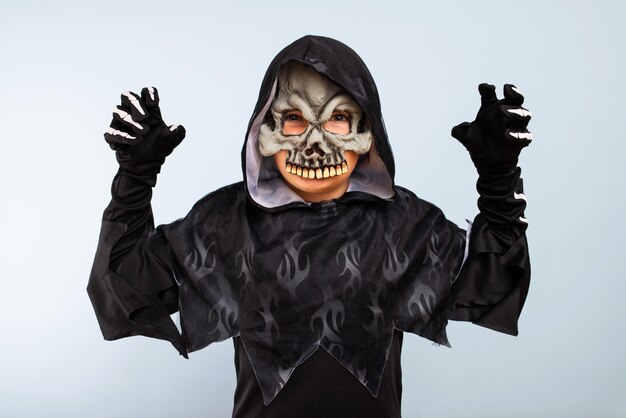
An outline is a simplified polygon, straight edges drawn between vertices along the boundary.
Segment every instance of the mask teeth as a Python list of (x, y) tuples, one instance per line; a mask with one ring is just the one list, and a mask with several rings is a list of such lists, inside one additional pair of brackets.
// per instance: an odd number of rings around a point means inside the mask
[(322, 165), (321, 167), (313, 168), (308, 168), (287, 162), (286, 165), (286, 171), (297, 176), (310, 179), (317, 179), (328, 178), (344, 174), (348, 172), (348, 166), (346, 161), (344, 161), (340, 164), (332, 165)]

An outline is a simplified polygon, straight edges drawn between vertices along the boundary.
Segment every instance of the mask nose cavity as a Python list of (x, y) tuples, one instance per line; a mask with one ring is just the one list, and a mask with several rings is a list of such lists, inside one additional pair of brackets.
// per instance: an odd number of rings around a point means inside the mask
[(325, 156), (331, 152), (330, 148), (328, 146), (324, 141), (323, 134), (318, 126), (314, 126), (310, 132), (306, 140), (306, 146), (302, 152), (303, 158), (309, 162), (309, 163), (320, 162)]
[(315, 143), (314, 143), (309, 147), (304, 150), (305, 155), (309, 157), (314, 153), (318, 153), (319, 157), (324, 157), (326, 153), (321, 149), (319, 144), (317, 142)]

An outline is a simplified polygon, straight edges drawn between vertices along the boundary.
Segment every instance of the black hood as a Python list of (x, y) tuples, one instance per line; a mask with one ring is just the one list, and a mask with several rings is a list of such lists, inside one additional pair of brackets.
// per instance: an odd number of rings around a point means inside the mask
[(297, 40), (280, 51), (270, 64), (263, 79), (255, 109), (249, 123), (242, 152), (242, 165), (245, 185), (249, 198), (259, 206), (270, 210), (306, 204), (282, 180), (271, 158), (265, 158), (259, 153), (257, 141), (259, 129), (263, 122), (276, 92), (277, 80), (282, 65), (289, 61), (298, 61), (308, 66), (340, 86), (353, 97), (363, 110), (365, 115), (371, 124), (374, 140), (370, 152), (361, 158), (357, 167), (350, 179), (350, 185), (344, 198), (363, 197), (364, 194), (383, 199), (393, 198), (395, 166), (392, 152), (387, 136), (382, 115), (378, 92), (374, 81), (366, 65), (356, 52), (346, 45), (334, 39), (320, 36), (308, 35)]

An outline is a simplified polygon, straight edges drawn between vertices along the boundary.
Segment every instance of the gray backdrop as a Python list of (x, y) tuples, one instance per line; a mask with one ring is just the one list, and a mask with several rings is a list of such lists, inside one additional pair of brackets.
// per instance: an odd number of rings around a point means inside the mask
[(464, 323), (451, 323), (448, 331), (454, 349), (436, 347), (412, 334), (406, 337), (403, 353), (404, 381), (403, 413), (408, 417), (626, 417), (626, 380), (624, 320), (624, 162), (623, 102), (625, 95), (625, 2), (557, 1), (394, 2), (386, 5), (368, 1), (314, 2), (103, 2), (96, 6), (80, 2), (0, 2), (1, 233), (0, 417), (230, 417), (235, 380), (231, 341), (212, 345), (184, 361), (167, 343), (138, 337), (111, 343), (103, 341), (85, 290), (103, 210), (109, 199), (109, 184), (116, 170), (114, 157), (102, 137), (121, 92), (155, 84), (160, 90), (165, 121), (184, 123), (188, 137), (166, 163), (154, 196), (154, 211), (158, 224), (181, 218), (198, 198), (217, 188), (240, 180), (240, 147), (264, 71), (277, 51), (300, 36), (311, 33), (339, 38), (361, 54), (377, 81), (397, 166), (396, 182), (441, 207), (452, 220), (462, 225), (476, 214), (475, 172), (466, 151), (448, 135), (453, 124), (473, 119), (480, 100), (475, 86), (484, 80), (500, 86), (509, 81), (521, 88), (535, 117), (529, 126), (536, 139), (521, 158), (527, 195), (533, 279), (517, 339)]

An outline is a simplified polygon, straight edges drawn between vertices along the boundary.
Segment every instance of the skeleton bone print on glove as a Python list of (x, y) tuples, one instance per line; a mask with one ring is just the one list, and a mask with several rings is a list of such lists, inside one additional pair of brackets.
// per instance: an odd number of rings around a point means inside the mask
[[(348, 93), (312, 69), (298, 62), (293, 61), (286, 64), (281, 71), (278, 81), (278, 94), (272, 104), (270, 113), (266, 122), (261, 127), (259, 135), (259, 152), (266, 157), (272, 156), (282, 149), (289, 151), (285, 165), (290, 173), (309, 178), (325, 178), (343, 174), (348, 172), (344, 151), (352, 151), (358, 154), (365, 154), (370, 150), (372, 134), (360, 107)], [(300, 134), (288, 135), (283, 132), (283, 127), (287, 113), (295, 110), (301, 112), (308, 125)], [(336, 133), (326, 129), (325, 125), (337, 111), (348, 114), (350, 128), (347, 134)]]

